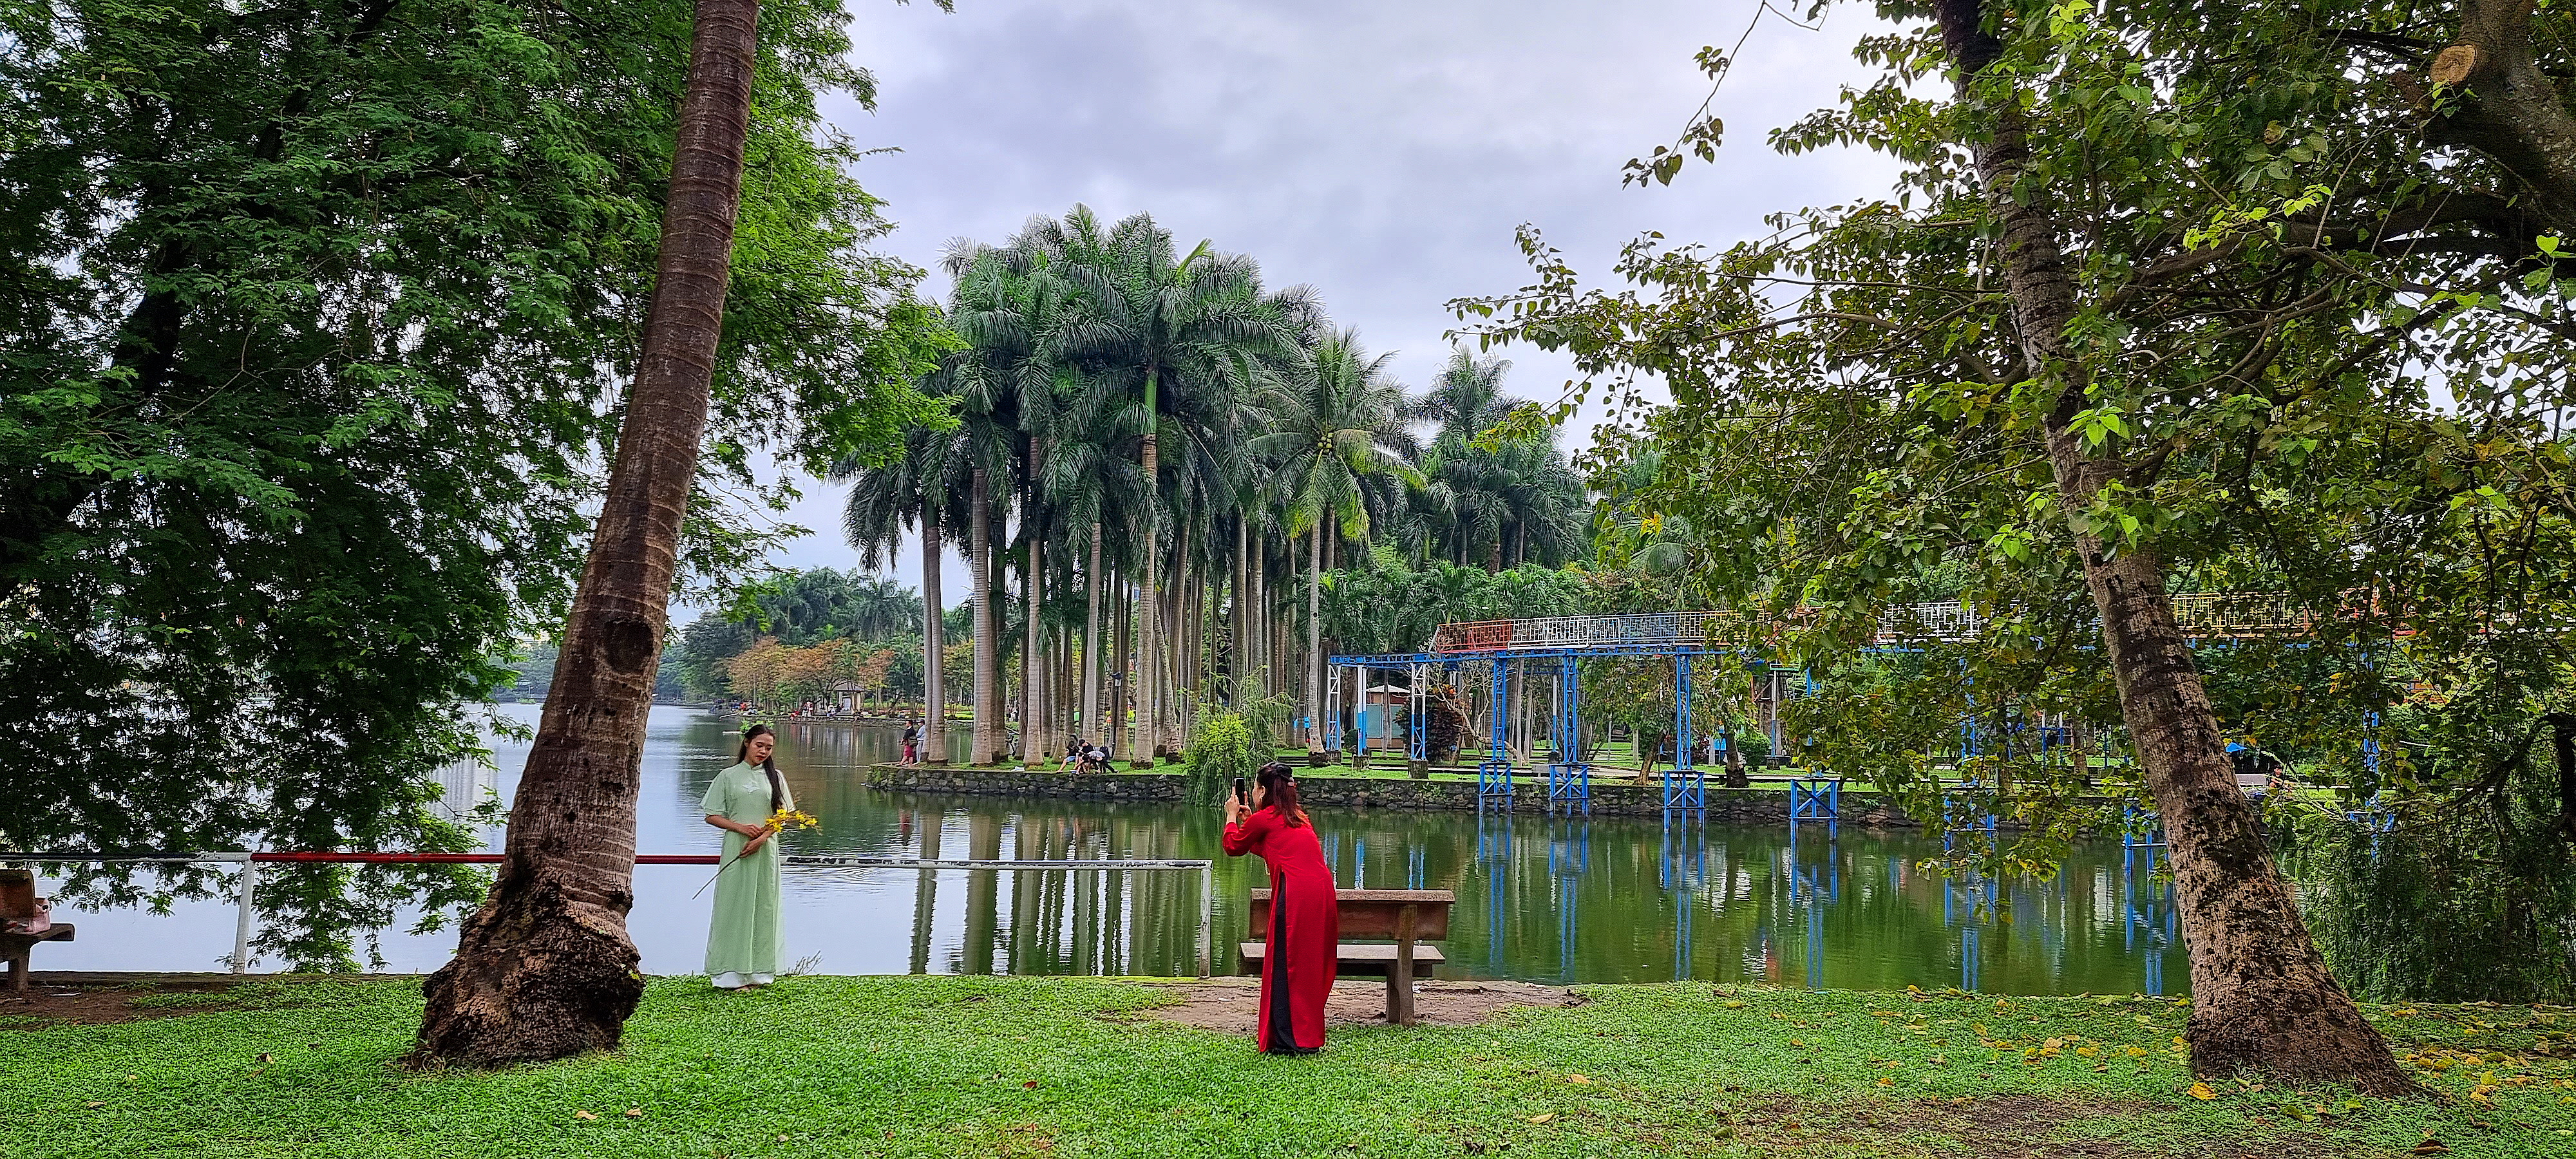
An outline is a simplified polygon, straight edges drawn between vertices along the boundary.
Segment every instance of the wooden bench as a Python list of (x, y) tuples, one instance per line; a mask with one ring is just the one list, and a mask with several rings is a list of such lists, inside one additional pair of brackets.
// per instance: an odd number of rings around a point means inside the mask
[[(1454, 893), (1447, 890), (1362, 890), (1336, 889), (1339, 929), (1342, 938), (1391, 939), (1394, 944), (1355, 944), (1345, 941), (1336, 946), (1337, 973), (1350, 976), (1384, 976), (1387, 980), (1387, 1017), (1393, 1025), (1414, 1025), (1413, 988), (1417, 966), (1436, 966), (1446, 961), (1438, 947), (1418, 943), (1446, 939)], [(1251, 892), (1250, 938), (1240, 946), (1243, 974), (1259, 975), (1266, 955), (1266, 937), (1271, 921), (1271, 890), (1262, 889)]]
[(0, 960), (5, 960), (10, 990), (14, 993), (22, 993), (26, 990), (29, 971), (29, 960), (33, 945), (48, 941), (74, 941), (75, 926), (68, 924), (56, 924), (39, 933), (0, 932)]

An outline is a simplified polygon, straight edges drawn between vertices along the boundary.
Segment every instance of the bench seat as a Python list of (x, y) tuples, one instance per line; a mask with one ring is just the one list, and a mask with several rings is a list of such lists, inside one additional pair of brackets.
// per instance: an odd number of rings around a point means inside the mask
[(23, 993), (27, 986), (30, 956), (34, 945), (48, 941), (75, 941), (75, 926), (58, 922), (42, 933), (0, 932), (0, 960), (5, 960), (9, 987), (12, 992)]
[[(1340, 944), (1336, 946), (1337, 972), (1345, 976), (1376, 977), (1391, 976), (1399, 947), (1389, 944)], [(1241, 975), (1257, 975), (1261, 973), (1266, 956), (1266, 942), (1243, 942), (1239, 946), (1242, 962)], [(1416, 967), (1445, 964), (1445, 955), (1435, 946), (1417, 943), (1412, 952)]]

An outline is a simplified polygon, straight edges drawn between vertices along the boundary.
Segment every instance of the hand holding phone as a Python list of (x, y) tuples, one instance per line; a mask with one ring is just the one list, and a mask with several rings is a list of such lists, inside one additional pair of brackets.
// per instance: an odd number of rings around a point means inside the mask
[(1246, 778), (1237, 777), (1232, 779), (1232, 791), (1235, 799), (1248, 807), (1249, 799)]

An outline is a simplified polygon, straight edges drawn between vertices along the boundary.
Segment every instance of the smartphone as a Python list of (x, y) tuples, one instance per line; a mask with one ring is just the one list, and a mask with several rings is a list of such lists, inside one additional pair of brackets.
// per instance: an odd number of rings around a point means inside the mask
[(1244, 778), (1238, 777), (1232, 779), (1232, 791), (1237, 800), (1248, 806), (1249, 802), (1247, 784)]

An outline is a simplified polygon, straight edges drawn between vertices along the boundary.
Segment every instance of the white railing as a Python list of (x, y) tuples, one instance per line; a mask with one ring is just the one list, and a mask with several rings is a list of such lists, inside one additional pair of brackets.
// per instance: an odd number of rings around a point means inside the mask
[[(1665, 612), (1634, 615), (1557, 617), (1442, 624), (1435, 632), (1428, 651), (1439, 654), (1513, 652), (1626, 647), (1717, 646), (1746, 643), (1757, 629), (1767, 637), (1809, 618), (1804, 609), (1785, 620), (1755, 625), (1736, 612)], [(2185, 635), (2205, 640), (2307, 634), (2313, 623), (2284, 593), (2186, 593), (2170, 597)], [(1971, 606), (1952, 601), (1892, 605), (1881, 612), (1876, 642), (1883, 645), (1973, 641), (1985, 632), (1988, 618)]]

